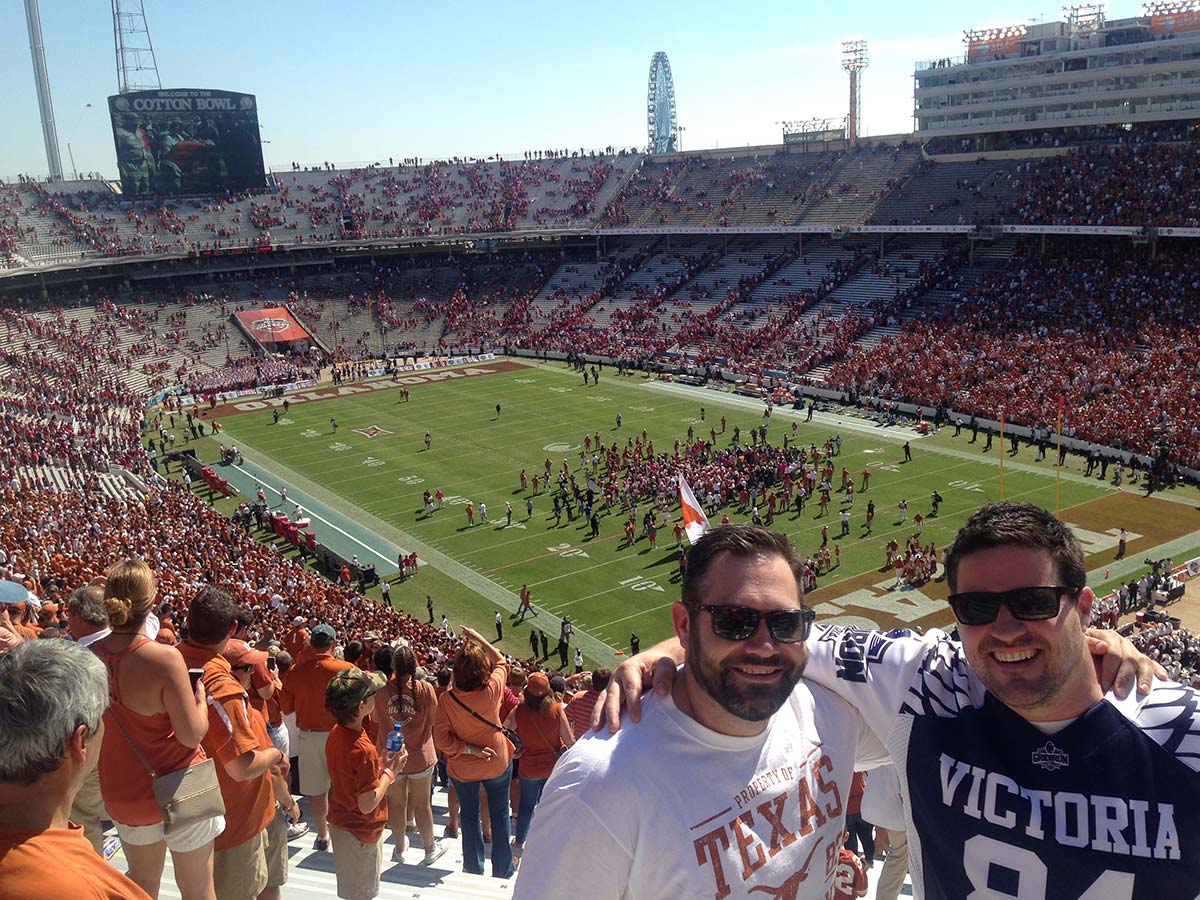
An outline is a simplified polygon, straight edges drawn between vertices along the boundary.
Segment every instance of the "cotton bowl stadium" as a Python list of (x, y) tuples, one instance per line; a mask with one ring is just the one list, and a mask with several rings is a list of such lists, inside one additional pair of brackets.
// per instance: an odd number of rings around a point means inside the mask
[[(834, 119), (787, 123), (778, 144), (682, 151), (667, 54), (650, 59), (646, 145), (526, 151), (516, 155), (264, 166), (257, 96), (216, 89), (124, 89), (106, 99), (115, 150), (109, 173), (66, 173), (47, 136), (48, 174), (0, 180), (0, 489), (8, 515), (0, 526), (0, 578), (19, 584), (8, 617), (26, 629), (64, 628), (69, 594), (125, 557), (143, 557), (158, 574), (158, 618), (176, 634), (199, 586), (225, 584), (254, 612), (258, 640), (284, 639), (296, 618), (333, 625), (340, 644), (407, 637), (430, 668), (453, 652), (468, 625), (516, 662), (565, 673), (608, 667), (670, 635), (694, 520), (760, 522), (786, 534), (809, 562), (805, 599), (821, 621), (879, 629), (953, 629), (942, 555), (967, 517), (988, 501), (1021, 499), (1058, 513), (1082, 542), (1098, 620), (1133, 638), (1182, 682), (1200, 684), (1193, 634), (1200, 622), (1200, 5), (1180, 2), (1123, 20), (1087, 17), (968, 32), (962, 55), (914, 62), (913, 132), (863, 137), (857, 107)], [(507, 896), (455, 871), (436, 883), (418, 874), (385, 875), (385, 896)], [(332, 863), (311, 855), (293, 896), (331, 891)], [(847, 42), (842, 63), (856, 91), (867, 62), (865, 41)]]

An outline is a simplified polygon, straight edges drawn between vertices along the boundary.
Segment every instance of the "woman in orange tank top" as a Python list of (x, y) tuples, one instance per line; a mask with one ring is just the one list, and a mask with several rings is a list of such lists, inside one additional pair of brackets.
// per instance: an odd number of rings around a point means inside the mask
[(159, 776), (181, 769), (205, 758), (199, 745), (208, 727), (206, 699), (202, 683), (192, 688), (183, 658), (176, 648), (150, 640), (145, 627), (157, 591), (153, 571), (142, 560), (125, 560), (111, 567), (106, 578), (105, 598), (112, 634), (91, 646), (108, 668), (112, 706), (104, 713), (105, 729), (99, 764), (101, 790), (105, 805), (117, 826), (129, 868), (129, 877), (152, 897), (157, 898), (167, 849), (171, 849), (176, 882), (184, 900), (215, 900), (212, 877), (213, 839), (225, 826), (222, 817), (172, 833), (170, 840), (163, 835), (162, 818), (152, 790), (150, 777), (134, 750), (132, 743)]

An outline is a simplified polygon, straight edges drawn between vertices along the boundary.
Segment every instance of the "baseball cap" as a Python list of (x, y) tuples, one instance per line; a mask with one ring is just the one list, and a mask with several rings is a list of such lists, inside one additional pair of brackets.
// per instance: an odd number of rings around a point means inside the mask
[(533, 672), (527, 679), (524, 690), (526, 694), (535, 697), (543, 697), (550, 693), (551, 688), (550, 681), (546, 674), (542, 672)]
[(316, 626), (312, 631), (311, 638), (323, 637), (331, 641), (336, 639), (336, 632), (330, 624), (323, 623)]
[(340, 671), (327, 685), (325, 703), (327, 710), (334, 714), (350, 710), (363, 700), (373, 695), (386, 684), (386, 677), (380, 673), (364, 671), (356, 667)]
[(550, 688), (557, 693), (565, 693), (566, 687), (565, 678), (560, 674), (556, 674), (549, 679)]
[(23, 585), (11, 580), (0, 579), (0, 603), (16, 604), (28, 601), (33, 595)]
[(247, 665), (255, 665), (264, 663), (268, 657), (267, 652), (250, 647), (244, 640), (230, 639), (221, 654), (232, 666)]
[(296, 626), (303, 625), (306, 621), (305, 616), (296, 616), (293, 621), (293, 624)]

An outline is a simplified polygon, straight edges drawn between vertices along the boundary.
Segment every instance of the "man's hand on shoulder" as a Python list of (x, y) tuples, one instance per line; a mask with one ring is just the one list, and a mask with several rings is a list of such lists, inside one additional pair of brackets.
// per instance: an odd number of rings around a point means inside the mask
[(1112, 629), (1089, 628), (1085, 632), (1089, 650), (1093, 658), (1100, 687), (1105, 694), (1111, 690), (1119, 698), (1124, 699), (1136, 681), (1138, 695), (1143, 696), (1150, 693), (1152, 679), (1168, 680), (1168, 673), (1162, 665), (1139, 651), (1132, 642)]
[(677, 639), (670, 638), (622, 662), (613, 672), (609, 684), (592, 710), (592, 728), (598, 732), (606, 722), (611, 734), (619, 730), (622, 707), (628, 708), (631, 723), (639, 723), (641, 715), (641, 696), (649, 688), (660, 696), (666, 696), (671, 691), (678, 664), (684, 660), (684, 649)]

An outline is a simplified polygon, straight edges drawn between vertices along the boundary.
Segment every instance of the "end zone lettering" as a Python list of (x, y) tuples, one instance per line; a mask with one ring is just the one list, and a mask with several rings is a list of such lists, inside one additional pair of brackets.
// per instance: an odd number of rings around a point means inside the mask
[(491, 374), (502, 370), (506, 367), (503, 363), (490, 367), (471, 367), (413, 374), (402, 377), (394, 381), (388, 380), (362, 384), (346, 385), (303, 391), (282, 397), (243, 401), (231, 405), (231, 410), (246, 412), (280, 407), (286, 399), (292, 405), (303, 403), (397, 388), (402, 386), (456, 379)]

